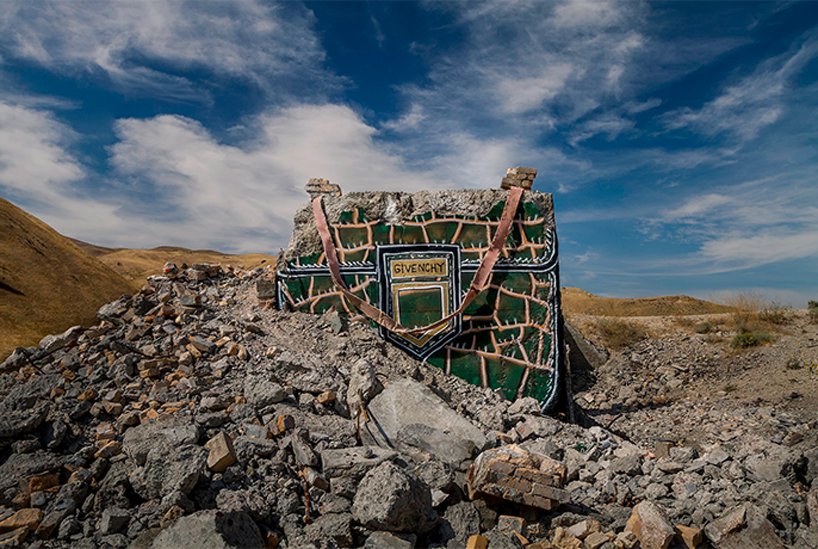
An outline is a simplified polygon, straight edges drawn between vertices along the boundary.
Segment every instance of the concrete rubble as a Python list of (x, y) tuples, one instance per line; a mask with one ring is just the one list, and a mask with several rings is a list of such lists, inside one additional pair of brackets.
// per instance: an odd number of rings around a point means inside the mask
[[(41, 347), (17, 350), (0, 367), (0, 547), (126, 548), (242, 547), (499, 548), (505, 547), (599, 549), (673, 547), (818, 547), (818, 456), (814, 422), (803, 423), (768, 406), (751, 410), (685, 403), (683, 408), (640, 408), (685, 373), (639, 381), (638, 365), (661, 363), (679, 351), (706, 359), (694, 342), (653, 341), (609, 356), (595, 371), (596, 385), (579, 392), (602, 406), (634, 406), (634, 420), (623, 416), (614, 427), (582, 427), (539, 415), (533, 398), (510, 403), (497, 393), (468, 384), (410, 358), (385, 343), (365, 322), (340, 322), (331, 312), (320, 316), (277, 312), (257, 290), (271, 276), (268, 270), (242, 272), (219, 266), (196, 265), (151, 278), (141, 292), (102, 307), (98, 324), (44, 339)], [(666, 435), (667, 426), (690, 421), (705, 429), (696, 441)], [(609, 371), (616, 372), (617, 383), (606, 380)], [(587, 371), (576, 371), (578, 387)]]

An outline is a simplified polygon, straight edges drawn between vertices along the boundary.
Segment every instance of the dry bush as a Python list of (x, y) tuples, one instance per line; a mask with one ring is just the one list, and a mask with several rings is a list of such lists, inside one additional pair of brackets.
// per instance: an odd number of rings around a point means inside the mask
[(603, 342), (608, 348), (619, 350), (633, 345), (649, 337), (643, 326), (637, 323), (625, 321), (617, 318), (600, 318), (595, 322), (595, 327)]
[(810, 300), (808, 303), (808, 312), (811, 322), (818, 323), (818, 301)]
[(757, 294), (750, 292), (738, 294), (727, 300), (727, 304), (734, 308), (732, 315), (733, 328), (736, 334), (732, 341), (732, 346), (738, 349), (756, 346), (772, 341), (773, 337), (771, 332), (782, 331), (781, 327), (790, 324), (793, 318), (793, 314), (791, 309), (771, 301), (767, 301)]

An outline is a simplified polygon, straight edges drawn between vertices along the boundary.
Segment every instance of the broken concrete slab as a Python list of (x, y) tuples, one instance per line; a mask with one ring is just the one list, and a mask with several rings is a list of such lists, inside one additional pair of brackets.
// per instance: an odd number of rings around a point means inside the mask
[(129, 481), (135, 492), (140, 496), (146, 499), (160, 498), (172, 492), (177, 491), (187, 494), (194, 488), (202, 475), (207, 461), (207, 451), (202, 447), (188, 444), (178, 447), (157, 446), (147, 453), (144, 465), (131, 472), (129, 476)]
[(206, 510), (197, 512), (179, 519), (169, 527), (163, 530), (154, 538), (151, 549), (200, 549), (206, 547), (210, 549), (226, 549), (254, 547), (263, 547), (265, 544), (258, 527), (246, 513), (240, 512), (231, 512), (225, 513), (214, 510)]
[(468, 471), (468, 489), (472, 498), (477, 494), (483, 494), (546, 510), (550, 510), (569, 500), (569, 494), (562, 488), (567, 472), (563, 464), (543, 454), (527, 450), (517, 445), (513, 444), (485, 451), (479, 455)]
[(368, 410), (369, 421), (363, 426), (361, 435), (364, 443), (407, 452), (422, 450), (445, 462), (458, 467), (487, 445), (488, 440), (482, 430), (453, 410), (438, 396), (427, 387), (411, 379), (402, 379), (391, 383), (369, 403)]
[(746, 503), (730, 511), (712, 523), (705, 527), (705, 534), (712, 543), (720, 549), (782, 549), (786, 546), (776, 534), (775, 528), (761, 509), (749, 503)]
[(152, 448), (161, 446), (172, 447), (197, 443), (199, 436), (199, 428), (193, 423), (192, 418), (184, 418), (176, 416), (167, 416), (158, 421), (133, 427), (127, 430), (123, 438), (123, 452), (140, 465), (144, 463), (148, 453)]
[(430, 488), (421, 480), (390, 462), (384, 462), (371, 470), (364, 476), (355, 495), (352, 508), (352, 513), (355, 519), (370, 529), (420, 533), (430, 530), (437, 523), (437, 515), (433, 509)]

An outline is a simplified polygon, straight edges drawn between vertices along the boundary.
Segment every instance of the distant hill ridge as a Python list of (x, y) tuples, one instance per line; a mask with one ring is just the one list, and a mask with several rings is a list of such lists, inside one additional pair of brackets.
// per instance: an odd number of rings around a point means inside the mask
[(0, 356), (5, 357), (15, 346), (35, 344), (44, 335), (63, 331), (72, 325), (95, 323), (95, 313), (101, 304), (132, 292), (132, 286), (125, 278), (41, 221), (0, 197)]

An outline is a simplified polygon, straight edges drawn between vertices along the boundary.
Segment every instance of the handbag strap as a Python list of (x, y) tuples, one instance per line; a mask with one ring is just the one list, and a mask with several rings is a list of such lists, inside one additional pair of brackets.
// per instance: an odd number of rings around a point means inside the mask
[(485, 254), (459, 307), (452, 313), (423, 327), (407, 328), (378, 308), (372, 305), (349, 290), (342, 279), (336, 249), (324, 211), (322, 197), (318, 196), (312, 200), (312, 209), (332, 279), (345, 298), (364, 315), (376, 323), (396, 334), (418, 334), (438, 328), (462, 313), (478, 294), (488, 286), (493, 269), (508, 236), (524, 189), (520, 187), (511, 187), (499, 221), (493, 241)]

